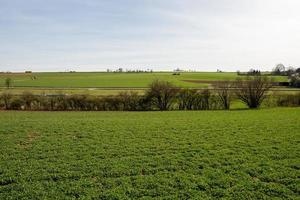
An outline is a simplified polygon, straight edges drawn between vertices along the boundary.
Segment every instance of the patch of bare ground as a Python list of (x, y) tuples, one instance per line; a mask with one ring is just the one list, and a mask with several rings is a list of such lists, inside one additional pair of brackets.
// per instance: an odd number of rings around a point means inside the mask
[(17, 146), (21, 148), (22, 149), (27, 149), (31, 147), (33, 142), (40, 136), (36, 133), (31, 132), (29, 133), (28, 133), (25, 139), (21, 140), (17, 143)]

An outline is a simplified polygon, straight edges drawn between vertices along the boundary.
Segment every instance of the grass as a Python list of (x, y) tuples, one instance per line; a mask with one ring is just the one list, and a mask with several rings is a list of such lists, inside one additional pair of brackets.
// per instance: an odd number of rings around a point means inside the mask
[(104, 96), (117, 95), (121, 92), (129, 92), (131, 91), (136, 92), (139, 94), (144, 94), (145, 90), (144, 89), (118, 88), (106, 88), (100, 89), (96, 88), (90, 89), (81, 89), (77, 88), (73, 89), (56, 89), (58, 88), (51, 89), (29, 88), (23, 87), (25, 88), (21, 88), (17, 87), (19, 88), (11, 88), (8, 90), (4, 88), (0, 88), (0, 95), (4, 92), (9, 92), (10, 94), (17, 95), (21, 95), (25, 92), (29, 92), (36, 95), (45, 95), (43, 94), (52, 95), (64, 94), (69, 95), (74, 94), (87, 95)]
[[(14, 73), (10, 74), (0, 73), (0, 94), (5, 90), (4, 83), (5, 78), (10, 77), (13, 79), (13, 86), (16, 87), (10, 89), (11, 94), (20, 95), (26, 90), (38, 95), (43, 94), (87, 94), (103, 96), (108, 95), (115, 95), (122, 91), (127, 91), (134, 90), (141, 94), (142, 94), (147, 86), (155, 79), (165, 80), (171, 82), (177, 86), (181, 87), (200, 88), (205, 88), (210, 86), (209, 81), (234, 80), (238, 77), (236, 73), (219, 73), (213, 72), (183, 73), (179, 76), (172, 75), (172, 72), (138, 73), (107, 73), (93, 72), (63, 73), (56, 73), (50, 72), (48, 73), (34, 73), (30, 74), (20, 73)], [(285, 76), (284, 78), (279, 76), (274, 78), (278, 81), (287, 81)], [(278, 88), (285, 92), (292, 93), (291, 89), (283, 88)], [(190, 81), (199, 81), (199, 83), (189, 82)], [(31, 79), (36, 76), (35, 80)]]
[(135, 199), (139, 198), (188, 199), (207, 199), (211, 198), (238, 199), (298, 199), (300, 194), (300, 183), (299, 179), (300, 167), (299, 153), (300, 149), (300, 108), (278, 108), (272, 109), (233, 111), (171, 112), (13, 112), (0, 112), (0, 199), (73, 199), (77, 198), (86, 199)]
[[(13, 74), (0, 74), (0, 86), (4, 86), (4, 81), (6, 77), (11, 77), (13, 80), (13, 85), (20, 87), (59, 87), (63, 88), (76, 87), (98, 87), (111, 88), (115, 87), (120, 88), (134, 88), (147, 87), (153, 80), (158, 79), (165, 80), (173, 83), (177, 86), (184, 87), (204, 87), (210, 85), (206, 83), (198, 83), (186, 82), (187, 80), (192, 81), (206, 81), (229, 80), (234, 80), (237, 78), (237, 74), (233, 72), (227, 73), (206, 72), (192, 73), (183, 73), (179, 76), (172, 75), (172, 72), (150, 73), (97, 73), (95, 72), (85, 73), (39, 73), (27, 74), (23, 73)], [(286, 77), (274, 77), (278, 81), (287, 81)], [(31, 78), (35, 76), (37, 78), (34, 80)]]
[[(104, 96), (117, 95), (122, 92), (129, 92), (131, 91), (136, 92), (141, 95), (145, 93), (146, 89), (132, 88), (78, 88), (68, 88), (64, 89), (56, 88), (45, 88), (17, 87), (15, 88), (11, 88), (8, 90), (5, 88), (0, 88), (0, 95), (5, 92), (8, 92), (13, 95), (21, 95), (25, 92), (29, 92), (36, 95), (45, 95), (43, 94), (52, 95), (66, 94), (69, 95), (74, 94), (85, 95)], [(287, 94), (298, 94), (300, 91), (298, 88), (272, 88), (270, 92), (270, 94), (284, 95)]]

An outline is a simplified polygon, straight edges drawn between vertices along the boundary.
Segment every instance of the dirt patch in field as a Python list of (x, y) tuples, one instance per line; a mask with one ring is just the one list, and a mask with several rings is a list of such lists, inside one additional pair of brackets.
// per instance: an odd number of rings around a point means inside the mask
[(19, 141), (17, 145), (22, 149), (26, 149), (30, 148), (32, 144), (39, 136), (37, 133), (28, 133), (25, 139), (20, 141)]
[[(237, 81), (231, 80), (183, 80), (181, 81), (192, 83), (205, 84), (209, 84), (222, 83), (231, 82), (229, 83), (234, 83)], [(272, 82), (273, 85), (276, 86), (280, 85), (282, 83), (286, 83), (284, 82)]]
[[(194, 83), (203, 84), (211, 84), (218, 83), (222, 83), (229, 82), (224, 80), (223, 81), (211, 80), (181, 80), (184, 82)], [(234, 82), (235, 81), (228, 81), (230, 82)]]

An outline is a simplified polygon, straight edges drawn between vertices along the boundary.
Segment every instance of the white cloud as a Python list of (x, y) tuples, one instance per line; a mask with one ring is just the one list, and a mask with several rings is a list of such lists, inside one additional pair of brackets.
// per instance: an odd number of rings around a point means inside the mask
[[(28, 68), (28, 66), (41, 71), (62, 68), (73, 66), (83, 67), (75, 70), (104, 70), (108, 67), (121, 66), (133, 66), (140, 67), (157, 66), (157, 69), (165, 69), (170, 66), (181, 66), (194, 69), (197, 65), (199, 70), (211, 71), (221, 68), (228, 71), (247, 70), (251, 67), (259, 67), (265, 70), (270, 70), (278, 61), (290, 65), (299, 66), (300, 60), (299, 54), (300, 50), (300, 15), (299, 11), (300, 1), (296, 0), (166, 0), (125, 0), (127, 1), (113, 0), (105, 3), (93, 0), (85, 1), (60, 1), (48, 2), (49, 8), (40, 6), (43, 4), (29, 4), (23, 8), (19, 6), (20, 12), (15, 12), (7, 16), (0, 13), (0, 70), (12, 70)], [(6, 4), (5, 11), (12, 9)], [(72, 13), (66, 13), (71, 9)], [(4, 23), (8, 21), (14, 23)]]

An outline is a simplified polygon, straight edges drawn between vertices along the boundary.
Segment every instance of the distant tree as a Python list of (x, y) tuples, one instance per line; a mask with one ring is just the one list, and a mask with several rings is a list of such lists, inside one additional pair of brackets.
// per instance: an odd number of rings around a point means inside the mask
[(293, 67), (291, 66), (287, 68), (286, 73), (287, 76), (291, 76), (292, 74), (296, 73), (296, 69)]
[(293, 74), (289, 77), (290, 83), (292, 87), (296, 87), (300, 88), (300, 73), (297, 73)]
[(173, 101), (175, 98), (178, 92), (178, 88), (177, 90), (174, 85), (169, 82), (165, 81), (156, 80), (150, 84), (150, 88), (149, 89), (146, 93), (146, 97), (147, 95), (151, 100), (152, 98), (153, 105), (162, 111), (165, 110), (169, 110)]
[(272, 73), (275, 75), (284, 75), (285, 71), (285, 66), (283, 64), (279, 64), (274, 68)]
[(247, 76), (247, 78), (243, 80), (241, 79), (237, 79), (236, 84), (235, 93), (237, 97), (238, 98), (242, 101), (250, 108), (258, 108), (266, 97), (266, 93), (269, 91), (272, 86), (272, 80), (266, 76)]
[(255, 75), (259, 75), (262, 73), (258, 70), (252, 69), (250, 69), (248, 73), (247, 74), (247, 75), (251, 75), (251, 76)]
[(5, 80), (5, 84), (4, 82), (6, 88), (9, 89), (12, 85), (12, 79), (9, 77), (8, 76)]
[(230, 104), (232, 97), (231, 92), (232, 82), (228, 81), (222, 81), (215, 83), (213, 86), (215, 90), (216, 94), (220, 100), (223, 105), (224, 109), (230, 109)]

